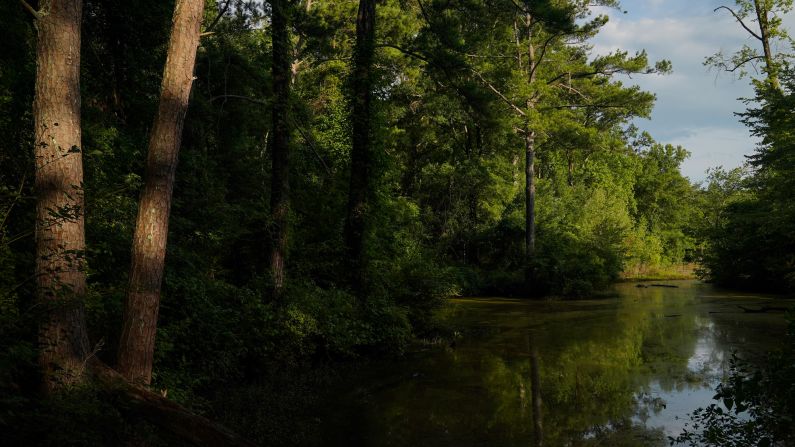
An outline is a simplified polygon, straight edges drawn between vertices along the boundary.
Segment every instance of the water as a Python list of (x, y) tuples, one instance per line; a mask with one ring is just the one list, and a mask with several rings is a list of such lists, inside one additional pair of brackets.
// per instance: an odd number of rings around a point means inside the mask
[(689, 420), (687, 413), (711, 403), (715, 386), (724, 375), (733, 352), (748, 359), (759, 359), (782, 338), (787, 328), (782, 313), (745, 313), (736, 306), (787, 306), (776, 298), (722, 291), (694, 281), (670, 282), (678, 288), (639, 288), (634, 284), (618, 284), (616, 298), (580, 301), (528, 301), (494, 298), (455, 299), (445, 311), (445, 318), (462, 334), (451, 346), (414, 353), (401, 360), (375, 362), (350, 370), (317, 415), (325, 445), (402, 446), (626, 446), (667, 445), (667, 436), (675, 436)]

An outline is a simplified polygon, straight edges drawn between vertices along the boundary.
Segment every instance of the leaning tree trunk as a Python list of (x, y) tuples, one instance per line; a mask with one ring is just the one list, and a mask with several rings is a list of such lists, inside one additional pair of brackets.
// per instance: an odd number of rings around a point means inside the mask
[(36, 236), (36, 255), (35, 260), (37, 297), (44, 311), (39, 330), (39, 362), (43, 373), (45, 390), (50, 392), (82, 380), (85, 359), (89, 350), (83, 305), (86, 290), (83, 174), (81, 145), (81, 101), (79, 88), (82, 0), (42, 0), (39, 4), (41, 9), (37, 17), (37, 70), (34, 105), (35, 139), (35, 183), (37, 199), (35, 232)]
[(356, 24), (356, 40), (352, 81), (352, 137), (351, 170), (346, 222), (345, 227), (345, 240), (349, 258), (352, 264), (351, 269), (353, 287), (359, 294), (363, 293), (366, 267), (364, 240), (366, 235), (366, 225), (368, 202), (371, 186), (372, 164), (371, 125), (371, 108), (372, 70), (374, 51), (376, 4), (375, 0), (360, 0)]
[(271, 191), (272, 238), (271, 247), (270, 266), (274, 299), (279, 299), (283, 293), (286, 274), (285, 262), (288, 246), (288, 239), (290, 204), (289, 192), (290, 128), (288, 123), (290, 86), (292, 76), (288, 27), (288, 0), (272, 0), (272, 21), (271, 25), (273, 102), (272, 111), (272, 138), (271, 142), (272, 156)]
[(173, 18), (172, 29), (162, 83), (159, 106), (149, 143), (144, 187), (140, 199), (133, 244), (129, 288), (126, 301), (118, 357), (118, 371), (131, 382), (147, 384), (151, 382), (154, 346), (165, 257), (171, 201), (184, 120), (188, 107), (204, 5), (204, 0), (177, 0)]

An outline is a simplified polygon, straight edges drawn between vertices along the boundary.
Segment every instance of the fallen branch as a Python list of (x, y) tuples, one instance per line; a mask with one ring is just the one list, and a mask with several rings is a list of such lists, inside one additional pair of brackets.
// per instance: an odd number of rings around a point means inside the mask
[(736, 306), (746, 313), (756, 313), (779, 312), (786, 312), (788, 309), (784, 307), (780, 307), (764, 306), (758, 309), (754, 309), (745, 307), (745, 306), (738, 305)]
[(19, 0), (22, 6), (29, 12), (37, 19), (40, 19), (42, 14), (31, 6), (31, 5), (24, 0)]
[(204, 417), (192, 413), (176, 403), (143, 387), (132, 384), (117, 372), (96, 358), (90, 358), (87, 362), (90, 370), (97, 382), (108, 392), (119, 398), (131, 411), (155, 425), (197, 446), (207, 446), (254, 447), (254, 444), (226, 428)]

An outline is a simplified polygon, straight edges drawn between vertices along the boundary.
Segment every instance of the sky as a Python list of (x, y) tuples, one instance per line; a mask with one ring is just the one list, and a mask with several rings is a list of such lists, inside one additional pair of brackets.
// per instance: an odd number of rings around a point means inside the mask
[[(626, 84), (636, 84), (658, 97), (651, 120), (640, 119), (635, 122), (641, 129), (649, 131), (658, 142), (681, 145), (693, 154), (682, 166), (682, 173), (696, 183), (705, 179), (705, 170), (711, 167), (722, 166), (727, 169), (740, 166), (754, 150), (757, 142), (734, 114), (745, 109), (745, 104), (737, 98), (753, 98), (753, 91), (748, 78), (740, 79), (729, 73), (719, 73), (702, 65), (705, 58), (721, 50), (730, 55), (744, 44), (756, 44), (726, 10), (712, 12), (719, 5), (734, 6), (732, 0), (622, 0), (621, 10), (600, 8), (595, 12), (610, 15), (610, 20), (593, 42), (595, 54), (606, 54), (619, 48), (632, 52), (646, 49), (651, 61), (666, 59), (672, 62), (673, 73), (665, 76), (645, 75), (622, 79)], [(787, 16), (785, 23), (795, 23)]]

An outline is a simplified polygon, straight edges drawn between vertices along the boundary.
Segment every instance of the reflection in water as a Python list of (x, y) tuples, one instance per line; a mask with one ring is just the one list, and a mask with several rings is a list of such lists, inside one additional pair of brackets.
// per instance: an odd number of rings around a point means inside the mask
[(319, 415), (325, 424), (324, 439), (326, 445), (420, 446), (575, 446), (608, 445), (612, 446), (667, 445), (666, 436), (678, 434), (692, 409), (708, 404), (734, 350), (746, 356), (764, 352), (786, 330), (781, 314), (746, 314), (735, 305), (753, 304), (770, 298), (727, 295), (697, 282), (680, 282), (678, 288), (638, 288), (628, 283), (617, 286), (618, 298), (606, 300), (529, 302), (503, 299), (456, 299), (447, 311), (449, 320), (465, 334), (453, 349), (416, 354), (400, 361), (359, 369), (330, 400), (326, 412)]
[(537, 345), (533, 343), (530, 334), (528, 340), (530, 345), (531, 381), (533, 412), (534, 430), (535, 446), (540, 447), (543, 445), (542, 405), (539, 365), (539, 358)]

